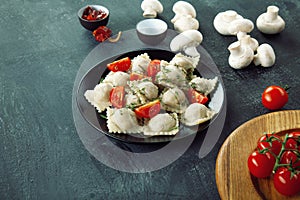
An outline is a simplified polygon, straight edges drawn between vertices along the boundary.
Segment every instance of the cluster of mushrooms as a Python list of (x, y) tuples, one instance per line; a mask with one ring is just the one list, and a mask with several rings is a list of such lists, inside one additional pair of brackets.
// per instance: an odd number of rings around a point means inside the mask
[[(264, 67), (270, 67), (274, 65), (276, 58), (275, 53), (271, 45), (264, 43), (260, 45), (256, 39), (251, 37), (249, 34), (254, 28), (254, 23), (250, 20), (243, 17), (234, 10), (226, 10), (228, 11), (221, 12), (216, 15), (214, 19), (213, 24), (218, 33), (222, 35), (229, 35), (237, 37), (237, 41), (229, 45), (228, 50), (231, 52), (228, 60), (230, 66), (235, 69), (241, 69), (247, 67), (253, 62), (256, 66), (260, 65)], [(203, 38), (202, 34), (198, 31), (199, 27), (199, 23), (196, 17), (196, 10), (191, 4), (185, 1), (177, 1), (173, 6), (173, 11), (175, 15), (171, 21), (174, 25), (174, 29), (180, 33), (179, 35), (174, 38), (170, 45), (171, 51), (178, 51), (183, 50), (188, 55), (193, 57), (200, 56), (196, 48), (202, 42)], [(267, 7), (267, 11), (259, 16), (256, 21), (256, 26), (262, 33), (269, 34), (276, 34), (282, 31), (285, 27), (285, 22), (279, 15), (279, 8), (273, 5)], [(155, 18), (159, 14), (163, 12), (163, 7), (159, 0), (143, 0), (141, 6), (144, 18)]]
[[(244, 18), (235, 11), (231, 10), (219, 13), (215, 16), (213, 24), (218, 33), (222, 35), (230, 35), (237, 36), (237, 41), (229, 45), (228, 50), (230, 51), (230, 55), (228, 60), (229, 64), (232, 68), (239, 69), (244, 68), (248, 66), (253, 62), (256, 66), (260, 65), (264, 67), (270, 67), (274, 65), (276, 57), (273, 49), (271, 45), (265, 43), (260, 45), (257, 40), (248, 35), (254, 28), (253, 22), (248, 19)], [(267, 11), (259, 16), (256, 21), (256, 25), (258, 29), (263, 33), (268, 34), (276, 34), (282, 31), (285, 27), (285, 23), (283, 19), (278, 15), (279, 8), (275, 6), (268, 6)]]
[[(193, 57), (199, 57), (200, 55), (196, 49), (201, 43), (203, 39), (203, 35), (198, 31), (199, 27), (199, 23), (196, 17), (196, 11), (194, 7), (189, 3), (185, 1), (177, 1), (173, 6), (172, 11), (176, 14), (171, 20), (174, 26), (174, 28), (179, 34), (171, 41), (170, 46), (171, 50), (175, 52), (180, 51), (184, 51), (186, 55)], [(155, 18), (159, 14), (163, 12), (163, 7), (159, 0), (142, 0), (141, 7), (143, 11), (143, 16), (146, 18)]]

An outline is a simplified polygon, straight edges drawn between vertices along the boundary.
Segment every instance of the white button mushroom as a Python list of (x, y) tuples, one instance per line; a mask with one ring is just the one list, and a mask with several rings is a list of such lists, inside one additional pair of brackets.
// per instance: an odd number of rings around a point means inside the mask
[(247, 35), (247, 33), (243, 32), (238, 32), (237, 37), (238, 41), (242, 42), (241, 43), (241, 45), (247, 45), (254, 51), (256, 51), (259, 45), (258, 41), (250, 36), (251, 35)]
[(252, 21), (248, 19), (239, 19), (235, 20), (229, 23), (228, 29), (228, 33), (231, 35), (237, 35), (238, 32), (242, 32), (249, 33), (254, 29), (254, 25)]
[(213, 24), (215, 28), (220, 34), (225, 35), (231, 35), (228, 31), (229, 24), (233, 21), (238, 19), (242, 19), (244, 18), (235, 11), (233, 10), (226, 10), (228, 11), (221, 12), (216, 15), (214, 19)]
[(276, 58), (275, 53), (272, 47), (268, 44), (264, 43), (265, 44), (261, 44), (257, 49), (257, 53), (254, 57), (254, 59), (253, 61), (256, 66), (260, 65), (264, 67), (272, 67), (270, 66), (274, 65)]
[(141, 7), (144, 12), (143, 15), (146, 18), (155, 18), (157, 15), (157, 13), (162, 13), (163, 11), (163, 7), (161, 3), (157, 0), (143, 0), (142, 4), (141, 2)]
[(285, 27), (285, 23), (283, 19), (278, 15), (279, 9), (278, 7), (274, 6), (268, 6), (267, 8), (267, 12), (262, 14), (257, 18), (256, 23), (257, 28), (262, 32), (266, 34), (275, 34), (281, 32)]
[(181, 33), (173, 38), (170, 44), (170, 49), (174, 52), (182, 51), (182, 50), (188, 55), (194, 57), (200, 56), (199, 52), (197, 51), (196, 47), (200, 45), (203, 39), (203, 37), (201, 33), (199, 31), (195, 30), (188, 30)]
[(253, 51), (249, 46), (245, 45), (241, 45), (240, 41), (239, 41), (232, 43), (228, 48), (229, 52), (230, 50), (230, 55), (228, 61), (230, 66), (235, 69), (241, 69), (247, 67), (252, 61), (254, 56), (254, 52)]
[(174, 29), (179, 32), (183, 32), (187, 30), (197, 30), (199, 27), (199, 23), (196, 19), (192, 18), (189, 14), (188, 16), (183, 16), (178, 19), (174, 24)]
[(192, 17), (192, 18), (196, 18), (196, 11), (194, 7), (189, 3), (184, 1), (177, 1), (173, 6), (173, 8), (172, 9), (175, 14), (174, 18), (172, 19), (171, 20), (172, 23), (174, 23), (180, 18), (183, 16), (188, 16), (188, 15)]

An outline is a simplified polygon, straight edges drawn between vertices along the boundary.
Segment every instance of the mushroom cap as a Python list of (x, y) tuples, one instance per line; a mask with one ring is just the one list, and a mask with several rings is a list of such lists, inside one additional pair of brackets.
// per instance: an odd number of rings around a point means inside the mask
[(200, 45), (203, 39), (203, 37), (201, 33), (197, 30), (187, 30), (174, 37), (170, 44), (170, 49), (175, 52), (183, 50), (186, 48), (191, 47), (196, 47)]
[(229, 34), (233, 35), (237, 35), (238, 32), (242, 32), (249, 33), (254, 29), (254, 25), (252, 21), (248, 19), (239, 19), (232, 21), (229, 25), (228, 30)]
[(187, 16), (181, 16), (174, 24), (174, 29), (178, 31), (179, 32), (183, 32), (189, 30), (197, 30), (199, 27), (199, 23), (197, 19), (193, 18), (189, 15)]
[(265, 44), (261, 44), (257, 49), (257, 53), (254, 57), (254, 59), (253, 61), (256, 66), (260, 65), (264, 67), (270, 67), (275, 64), (275, 62), (276, 58), (275, 53), (271, 45), (264, 43)]
[(158, 13), (162, 13), (163, 11), (163, 5), (159, 2), (161, 1), (155, 0), (143, 0), (141, 4), (141, 7), (143, 11), (144, 11), (143, 16), (149, 18), (155, 18), (157, 14)]
[(228, 31), (229, 24), (233, 21), (238, 19), (242, 19), (244, 18), (235, 11), (233, 10), (226, 10), (228, 11), (221, 12), (216, 15), (213, 22), (214, 27), (217, 31), (218, 32), (223, 35), (231, 35)]
[(194, 19), (196, 16), (196, 11), (194, 7), (189, 3), (185, 1), (177, 1), (173, 6), (172, 10), (173, 10), (174, 13), (184, 15), (191, 15)]
[(191, 16), (192, 18), (196, 18), (196, 11), (194, 7), (189, 3), (184, 1), (177, 1), (173, 6), (173, 8), (172, 9), (175, 14), (175, 15), (171, 20), (172, 23), (174, 23), (180, 18), (183, 16)]

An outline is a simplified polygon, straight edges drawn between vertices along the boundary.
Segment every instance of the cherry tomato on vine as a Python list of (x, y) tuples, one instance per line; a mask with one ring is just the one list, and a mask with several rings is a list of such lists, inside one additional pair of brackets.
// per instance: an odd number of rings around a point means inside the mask
[(273, 178), (273, 180), (274, 186), (277, 191), (283, 195), (287, 196), (291, 196), (296, 194), (300, 192), (300, 174), (294, 174), (286, 168), (284, 167), (278, 168)]
[(125, 90), (124, 86), (118, 86), (114, 88), (113, 88), (110, 93), (110, 101), (115, 108), (122, 108), (124, 104)]
[(264, 178), (270, 176), (273, 170), (274, 164), (275, 166), (275, 161), (276, 161), (274, 156), (272, 156), (270, 152), (260, 153), (257, 151), (253, 151), (248, 158), (248, 168), (251, 174), (256, 177), (259, 178)]
[(283, 164), (289, 164), (291, 163), (293, 168), (298, 168), (298, 166), (300, 171), (300, 160), (298, 160), (296, 153), (295, 153), (292, 151), (286, 151), (282, 154), (280, 163)]
[(258, 141), (257, 146), (259, 150), (268, 149), (272, 152), (277, 155), (280, 153), (282, 146), (282, 141), (280, 137), (276, 135), (272, 134), (264, 134), (264, 135), (260, 137)]
[(264, 91), (262, 95), (262, 103), (264, 106), (265, 107), (270, 110), (277, 110), (282, 108), (288, 101), (288, 95), (285, 89), (281, 87), (273, 85), (268, 87), (267, 87)]
[(150, 102), (137, 108), (134, 110), (136, 115), (143, 118), (151, 118), (158, 114), (159, 113), (161, 108), (159, 99), (154, 101)]
[(297, 143), (298, 149), (299, 152), (300, 150), (300, 132), (299, 131), (297, 132), (293, 132), (288, 135), (288, 136), (293, 138)]
[(297, 141), (293, 138), (288, 138), (286, 142), (285, 147), (286, 149), (297, 150), (298, 146)]
[(293, 138), (297, 141), (300, 142), (300, 132), (293, 132), (288, 135), (288, 136)]

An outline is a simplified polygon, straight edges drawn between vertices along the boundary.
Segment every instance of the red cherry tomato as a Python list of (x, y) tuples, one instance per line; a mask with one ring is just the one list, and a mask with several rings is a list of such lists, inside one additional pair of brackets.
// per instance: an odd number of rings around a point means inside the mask
[(300, 132), (293, 132), (288, 135), (289, 137), (293, 137), (296, 141), (300, 142)]
[(280, 137), (276, 135), (272, 134), (266, 134), (262, 136), (261, 136), (258, 141), (257, 146), (259, 150), (268, 149), (272, 152), (277, 155), (280, 153), (282, 146), (282, 141)]
[(256, 177), (259, 178), (264, 178), (270, 176), (273, 170), (273, 168), (275, 164), (275, 157), (270, 154), (269, 152), (263, 153), (259, 153), (258, 151), (254, 151), (248, 158), (248, 168), (251, 174)]
[(288, 135), (288, 136), (293, 138), (297, 143), (298, 149), (299, 152), (300, 150), (300, 132), (299, 131), (297, 132), (293, 132)]
[(286, 151), (282, 154), (280, 162), (282, 164), (289, 164), (291, 163), (293, 168), (297, 168), (300, 167), (300, 160), (298, 160), (297, 155), (292, 151)]
[(188, 92), (188, 96), (187, 94), (190, 103), (198, 103), (203, 104), (207, 103), (209, 99), (208, 98), (208, 97), (193, 89), (189, 89)]
[(118, 86), (114, 88), (113, 88), (110, 93), (110, 101), (115, 108), (122, 108), (124, 105), (125, 90), (124, 86)]
[(297, 150), (298, 147), (297, 142), (294, 138), (288, 138), (286, 142), (285, 147), (286, 149)]
[(135, 109), (135, 112), (138, 117), (147, 118), (151, 118), (158, 114), (159, 113), (161, 108), (159, 99), (154, 101), (150, 102)]
[(287, 196), (291, 196), (296, 194), (300, 192), (300, 174), (298, 173), (292, 175), (291, 171), (284, 167), (280, 167), (276, 172), (273, 178), (273, 180), (274, 186), (277, 191), (283, 195)]
[(133, 72), (130, 74), (130, 81), (139, 80), (140, 80), (147, 77), (147, 76), (137, 73)]
[(126, 57), (121, 59), (108, 64), (107, 65), (107, 66), (109, 70), (114, 72), (121, 71), (127, 71), (131, 66), (131, 61), (129, 57)]
[(154, 79), (156, 75), (160, 70), (160, 63), (161, 61), (156, 59), (154, 60), (152, 60), (148, 66), (147, 69), (147, 75), (151, 77), (153, 78), (151, 79)]
[(288, 101), (288, 95), (285, 89), (281, 88), (283, 87), (276, 86), (272, 85), (274, 86), (270, 86), (265, 89), (262, 95), (262, 103), (264, 106), (265, 107), (270, 110), (277, 110), (282, 108)]

